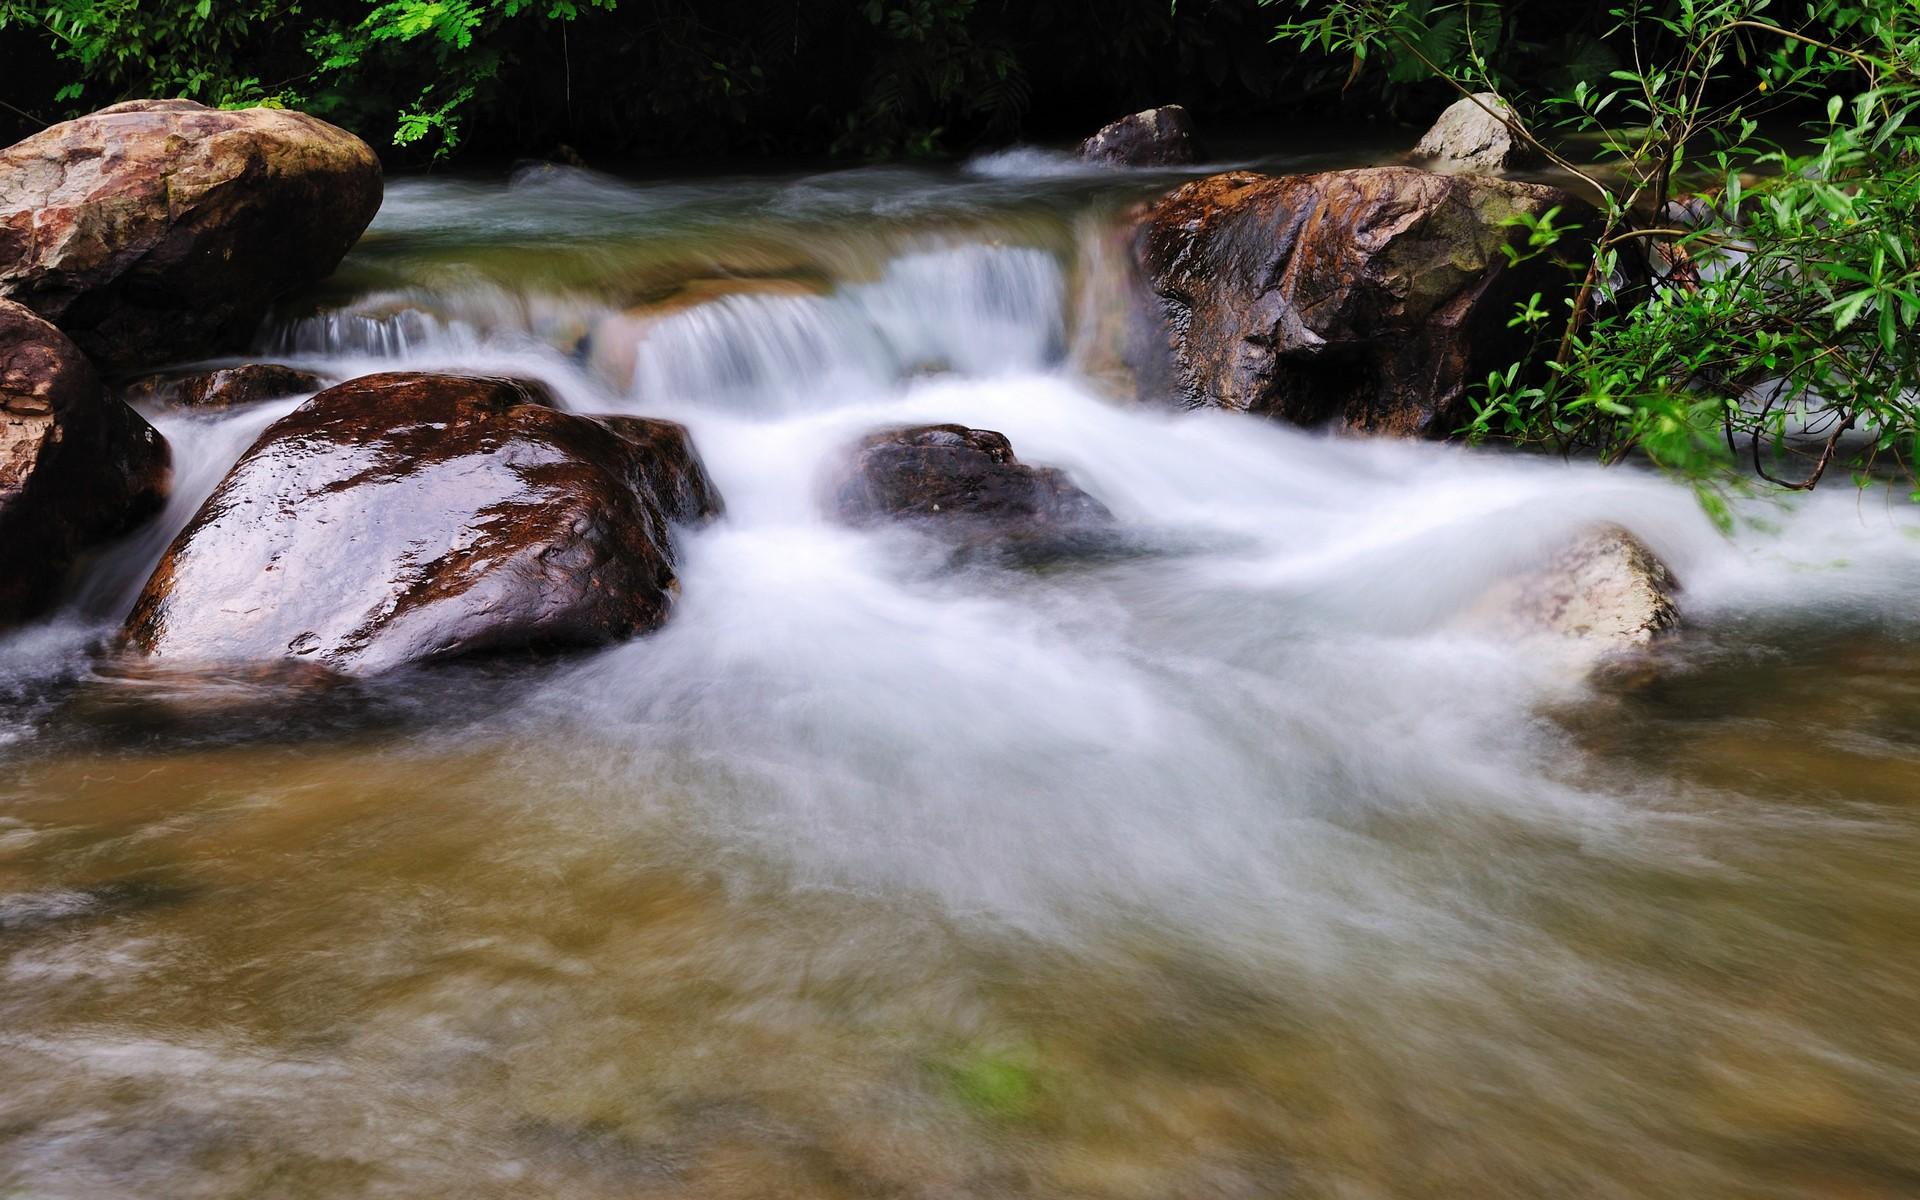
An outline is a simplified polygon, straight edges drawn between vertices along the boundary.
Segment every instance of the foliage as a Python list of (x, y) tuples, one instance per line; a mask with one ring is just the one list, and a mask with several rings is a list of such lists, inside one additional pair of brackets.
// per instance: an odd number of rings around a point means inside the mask
[(254, 0), (241, 4), (217, 4), (212, 0), (178, 4), (153, 4), (135, 0), (0, 0), (0, 28), (21, 27), (43, 31), (60, 60), (76, 73), (58, 88), (53, 98), (57, 104), (78, 99), (94, 87), (128, 96), (136, 92), (192, 98), (215, 104), (255, 102), (271, 94), (240, 60), (238, 52), (253, 27), (282, 21), (297, 5), (288, 0)]
[[(1849, 453), (1858, 473), (1893, 465), (1912, 478), (1920, 467), (1920, 336), (1920, 122), (1920, 29), (1909, 0), (1814, 0), (1791, 17), (1770, 0), (1631, 0), (1609, 13), (1621, 65), (1538, 100), (1538, 128), (1559, 134), (1533, 143), (1595, 207), (1574, 236), (1566, 218), (1528, 231), (1523, 255), (1582, 238), (1582, 278), (1563, 312), (1523, 304), (1514, 321), (1536, 331), (1534, 353), (1488, 380), (1470, 435), (1597, 452), (1609, 461), (1637, 452), (1697, 480), (1712, 512), (1725, 516), (1719, 492), (1738, 453), (1762, 477), (1791, 488), (1809, 488)], [(1443, 5), (1417, 0), (1309, 0), (1300, 18), (1279, 25), (1277, 37), (1349, 57), (1356, 76), (1376, 61), (1403, 72), (1411, 63), (1464, 94), (1491, 90), (1523, 105), (1508, 86), (1498, 29), (1475, 15), (1485, 1)], [(1598, 145), (1604, 166), (1586, 168), (1548, 143), (1582, 138)], [(1801, 148), (1783, 147), (1762, 131), (1796, 117), (1803, 122)]]
[(357, 22), (323, 21), (313, 27), (306, 42), (317, 63), (316, 75), (323, 79), (353, 77), (383, 59), (390, 64), (402, 58), (431, 64), (430, 80), (397, 116), (393, 139), (400, 146), (430, 142), (442, 156), (458, 145), (463, 111), (482, 90), (496, 85), (520, 26), (538, 21), (560, 23), (576, 21), (582, 8), (613, 9), (614, 0), (434, 0), (382, 0)]
[[(368, 115), (352, 97), (360, 89), (386, 94), (382, 79), (410, 75), (425, 79), (390, 115), (395, 145), (423, 144), (442, 157), (458, 145), (466, 109), (497, 82), (525, 25), (572, 22), (584, 8), (612, 9), (616, 0), (385, 0), (367, 5), (303, 5), (302, 0), (247, 0), (243, 4), (202, 0), (189, 4), (126, 0), (0, 0), (0, 28), (36, 27), (48, 34), (58, 58), (78, 73), (54, 93), (56, 104), (102, 93), (114, 96), (181, 96), (224, 107), (263, 103), (294, 105), (364, 123)], [(277, 65), (287, 73), (263, 83), (259, 69)], [(295, 45), (273, 45), (275, 31), (292, 32)]]
[(862, 9), (871, 26), (884, 31), (889, 45), (871, 72), (862, 106), (846, 116), (844, 131), (834, 148), (879, 156), (898, 146), (910, 154), (924, 157), (939, 151), (945, 126), (926, 126), (926, 120), (953, 113), (985, 118), (989, 135), (1016, 129), (1028, 101), (1028, 91), (1018, 58), (1005, 44), (979, 40), (969, 24), (976, 0), (866, 0)]
[(126, 98), (179, 95), (217, 104), (282, 103), (324, 115), (407, 158), (556, 152), (559, 142), (598, 156), (845, 153), (873, 157), (941, 152), (1019, 137), (1081, 134), (1117, 114), (1173, 100), (1240, 118), (1305, 102), (1325, 67), (1267, 46), (1259, 0), (1254, 0), (1072, 0), (184, 0), (0, 0), (0, 132), (26, 129)]

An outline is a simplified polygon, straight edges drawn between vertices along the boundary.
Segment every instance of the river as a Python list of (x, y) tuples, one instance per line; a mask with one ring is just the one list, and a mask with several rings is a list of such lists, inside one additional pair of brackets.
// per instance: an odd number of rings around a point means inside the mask
[[(1920, 1183), (1920, 524), (1904, 496), (1834, 483), (1809, 496), (1739, 498), (1732, 535), (1716, 532), (1686, 488), (1647, 472), (1436, 445), (1337, 438), (1225, 413), (1179, 413), (1114, 397), (1100, 373), (1101, 288), (1118, 214), (1171, 177), (1082, 170), (1037, 150), (949, 166), (647, 182), (541, 167), (505, 179), (398, 178), (372, 228), (312, 307), (265, 321), (260, 352), (337, 378), (405, 366), (538, 377), (577, 412), (631, 412), (685, 421), (728, 503), (725, 520), (684, 537), (679, 605), (659, 634), (592, 654), (424, 671), (296, 702), (260, 679), (184, 685), (139, 677), (98, 651), (160, 553), (255, 435), (299, 399), (225, 413), (153, 412), (176, 452), (177, 494), (158, 523), (102, 556), (55, 619), (0, 640), (0, 1197), (1214, 1197), (1389, 1198), (1912, 1197)], [(1064, 467), (1135, 535), (1129, 551), (1061, 565), (955, 565), (905, 533), (832, 525), (818, 505), (822, 463), (876, 425), (939, 420), (1004, 431), (1023, 461)], [(1598, 688), (1555, 656), (1461, 620), (1489, 586), (1598, 520), (1632, 528), (1680, 578), (1687, 629), (1651, 683)], [(679, 307), (634, 344), (587, 334), (620, 306), (663, 295)]]

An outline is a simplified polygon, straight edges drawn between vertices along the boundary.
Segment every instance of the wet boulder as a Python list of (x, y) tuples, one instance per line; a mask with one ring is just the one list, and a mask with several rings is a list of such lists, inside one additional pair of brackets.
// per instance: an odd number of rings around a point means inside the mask
[(1412, 157), (1421, 165), (1438, 172), (1497, 175), (1506, 170), (1526, 164), (1530, 157), (1528, 144), (1512, 130), (1518, 119), (1509, 105), (1495, 93), (1485, 92), (1462, 98), (1447, 108), (1417, 144)]
[(167, 552), (139, 598), (124, 630), (131, 649), (165, 666), (218, 667), (291, 659), (350, 676), (486, 652), (601, 644), (648, 632), (665, 620), (678, 587), (669, 521), (710, 516), (720, 503), (684, 431), (663, 422), (608, 422), (558, 411), (540, 385), (513, 380), (392, 372), (356, 379), (322, 392), (263, 431)]
[(652, 496), (667, 519), (685, 525), (701, 525), (718, 518), (724, 513), (724, 501), (695, 448), (689, 431), (679, 423), (660, 419), (625, 416), (603, 416), (596, 419), (638, 450), (634, 463), (645, 491)]
[(1547, 311), (1558, 311), (1571, 273), (1547, 254), (1511, 264), (1503, 248), (1524, 241), (1525, 231), (1504, 223), (1517, 214), (1539, 215), (1559, 204), (1577, 224), (1579, 208), (1564, 191), (1534, 184), (1382, 166), (1291, 177), (1232, 171), (1187, 183), (1147, 209), (1138, 228), (1136, 248), (1160, 318), (1135, 355), (1143, 398), (1252, 412), (1295, 422), (1405, 435), (1447, 436), (1469, 420), (1468, 387), (1522, 355), (1526, 333), (1508, 327), (1517, 303), (1538, 292)]
[(383, 195), (380, 165), (372, 150), (355, 136), (310, 116), (285, 109), (214, 110), (184, 99), (125, 102), (48, 128), (0, 152), (0, 294), (30, 307), (64, 329), (99, 365), (119, 369), (203, 355), (245, 344), (271, 301), (329, 275), (371, 220)]
[(78, 553), (128, 531), (161, 508), (171, 481), (169, 451), (163, 438), (126, 404), (105, 395), (94, 369), (77, 347), (55, 327), (20, 305), (0, 299), (0, 626), (40, 614), (55, 599)]
[(129, 403), (209, 409), (248, 405), (262, 401), (318, 392), (328, 386), (323, 378), (311, 372), (277, 364), (251, 363), (205, 371), (178, 371), (158, 373), (131, 380), (119, 388), (120, 397)]
[(1167, 105), (1132, 114), (1108, 124), (1082, 143), (1079, 153), (1084, 161), (1127, 166), (1171, 166), (1192, 164), (1200, 157), (1191, 117), (1181, 105)]
[(839, 466), (831, 485), (830, 504), (837, 518), (855, 526), (902, 519), (935, 531), (967, 536), (1000, 534), (1027, 535), (1102, 526), (1112, 521), (1110, 512), (1059, 469), (1020, 464), (1004, 434), (952, 424), (883, 429), (856, 443)]

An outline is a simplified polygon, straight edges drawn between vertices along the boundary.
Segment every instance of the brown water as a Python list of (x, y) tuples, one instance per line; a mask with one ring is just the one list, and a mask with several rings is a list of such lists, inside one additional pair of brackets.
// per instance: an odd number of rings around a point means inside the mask
[[(1174, 417), (1103, 397), (1072, 363), (1090, 221), (1153, 181), (1105, 182), (1015, 161), (966, 177), (889, 173), (705, 184), (689, 199), (595, 181), (562, 199), (473, 184), (403, 186), (348, 273), (346, 306), (441, 305), (382, 345), (305, 326), (307, 358), (340, 374), (390, 359), (540, 374), (581, 410), (630, 409), (689, 421), (729, 502), (730, 520), (688, 542), (683, 606), (662, 635), (592, 656), (411, 675), (350, 693), (291, 698), (260, 682), (170, 696), (87, 653), (170, 528), (111, 555), (62, 621), (0, 645), (0, 1196), (39, 1197), (1909, 1197), (1920, 1193), (1920, 642), (1912, 517), (1881, 496), (1750, 502), (1731, 541), (1710, 530), (1684, 491), (1649, 477), (1423, 447), (1339, 442), (1219, 416)], [(899, 538), (831, 528), (806, 501), (824, 453), (879, 420), (955, 419), (1006, 430), (1024, 459), (1065, 465), (1144, 539), (1138, 555), (1045, 572), (946, 571)], [(1685, 583), (1689, 632), (1657, 683), (1623, 694), (1594, 691), (1564, 665), (1455, 625), (1480, 589), (1595, 519), (1623, 520), (1670, 558)], [(548, 312), (591, 321), (642, 262), (709, 261), (734, 245), (777, 246), (826, 275), (825, 294), (716, 301), (643, 350), (632, 381), (584, 365)], [(184, 466), (172, 528), (277, 408), (219, 419), (161, 416)], [(524, 279), (546, 245), (567, 271)]]

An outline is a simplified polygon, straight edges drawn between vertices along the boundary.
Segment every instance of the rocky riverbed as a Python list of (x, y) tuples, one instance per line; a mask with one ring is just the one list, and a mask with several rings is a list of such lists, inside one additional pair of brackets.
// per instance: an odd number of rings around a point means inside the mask
[[(1541, 187), (1411, 169), (1400, 152), (1189, 165), (1196, 139), (1173, 117), (1139, 120), (1087, 152), (1133, 166), (1032, 149), (952, 167), (639, 182), (545, 165), (500, 178), (386, 179), (324, 128), (314, 155), (286, 154), (284, 120), (138, 108), (121, 119), (233, 122), (217, 140), (256, 181), (296, 162), (332, 175), (227, 194), (152, 245), (310, 228), (314, 249), (233, 277), (235, 304), (190, 322), (204, 278), (137, 291), (97, 255), (52, 304), (59, 267), (27, 230), (96, 200), (16, 202), (0, 268), (0, 557), (0, 1194), (185, 1196), (1904, 1196), (1912, 1190), (1918, 1084), (1914, 787), (1920, 780), (1920, 521), (1881, 492), (1742, 498), (1724, 535), (1685, 489), (1648, 472), (1465, 449), (1445, 441), (1504, 296), (1501, 212), (1542, 200)], [(141, 154), (125, 154), (128, 202), (149, 219)], [(5, 152), (44, 163), (96, 128)]]

